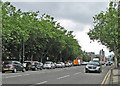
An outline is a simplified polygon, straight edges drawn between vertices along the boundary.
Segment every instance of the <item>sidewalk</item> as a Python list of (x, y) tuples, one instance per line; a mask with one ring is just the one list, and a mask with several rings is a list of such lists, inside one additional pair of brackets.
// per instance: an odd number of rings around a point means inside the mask
[(113, 69), (113, 84), (118, 84), (120, 86), (120, 67), (117, 69)]

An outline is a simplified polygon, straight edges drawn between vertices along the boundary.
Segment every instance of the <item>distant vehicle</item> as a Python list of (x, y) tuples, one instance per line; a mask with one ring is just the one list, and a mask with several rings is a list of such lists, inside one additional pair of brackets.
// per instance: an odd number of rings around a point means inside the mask
[(98, 61), (99, 63), (99, 58), (93, 58), (93, 61)]
[(87, 65), (89, 63), (87, 62), (82, 62), (81, 66), (82, 65)]
[(49, 61), (45, 62), (45, 63), (43, 67), (45, 69), (55, 69), (55, 66), (53, 62)]
[(113, 63), (112, 61), (107, 61), (106, 64), (106, 66), (110, 66), (114, 64)]
[(63, 62), (61, 62), (63, 68), (65, 68), (65, 63)]
[(100, 64), (103, 65), (106, 63), (104, 61), (100, 61)]
[(31, 70), (35, 70), (35, 71), (39, 69), (42, 70), (42, 68), (41, 63), (40, 63), (37, 61), (24, 61), (24, 63), (23, 63), (26, 70), (26, 71)]
[(56, 65), (57, 68), (62, 68), (63, 66), (61, 62), (57, 62)]
[(41, 62), (39, 62), (39, 63), (41, 67), (42, 69), (44, 64)]
[(91, 72), (100, 72), (98, 73), (102, 72), (102, 67), (100, 63), (100, 62), (91, 61), (86, 65), (85, 70), (86, 73)]
[(66, 64), (65, 62), (65, 67), (70, 67), (70, 63), (68, 61)]
[(16, 73), (18, 71), (26, 72), (25, 71), (25, 69), (23, 65), (18, 61), (4, 61), (2, 64), (2, 73), (5, 73), (7, 71), (13, 71), (11, 72)]
[(79, 66), (80, 64), (80, 60), (74, 60), (74, 64), (72, 65), (76, 66)]

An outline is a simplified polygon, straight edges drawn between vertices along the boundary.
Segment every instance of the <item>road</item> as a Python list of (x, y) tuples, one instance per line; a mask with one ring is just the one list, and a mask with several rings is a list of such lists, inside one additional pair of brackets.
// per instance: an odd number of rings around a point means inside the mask
[(5, 84), (29, 84), (29, 86), (35, 86), (39, 84), (101, 84), (102, 82), (102, 81), (110, 68), (109, 66), (103, 66), (102, 69), (102, 73), (85, 73), (84, 70), (85, 66), (72, 66), (74, 67), (60, 68), (52, 69), (48, 69), (36, 71), (28, 71), (24, 72), (10, 73), (3, 73), (2, 76), (2, 83)]

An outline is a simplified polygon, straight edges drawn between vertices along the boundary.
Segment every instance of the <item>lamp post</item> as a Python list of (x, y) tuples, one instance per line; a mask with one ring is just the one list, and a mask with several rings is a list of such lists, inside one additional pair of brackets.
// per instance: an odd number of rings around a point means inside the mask
[(25, 49), (24, 48), (24, 36), (23, 39), (23, 63), (24, 61), (24, 56), (25, 58), (24, 53)]

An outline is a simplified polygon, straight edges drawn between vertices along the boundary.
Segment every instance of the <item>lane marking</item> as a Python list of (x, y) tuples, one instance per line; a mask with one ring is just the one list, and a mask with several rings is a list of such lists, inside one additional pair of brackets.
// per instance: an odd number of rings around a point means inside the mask
[(56, 78), (58, 79), (62, 79), (70, 76), (71, 75), (67, 75), (62, 77)]
[(20, 73), (14, 73), (4, 74), (6, 73), (2, 74), (4, 73), (1, 74), (5, 76), (6, 75), (13, 75), (22, 74)]
[(103, 86), (105, 82), (107, 77), (108, 77), (108, 75), (110, 72), (110, 70), (109, 70), (106, 75), (101, 84), (101, 86)]
[(6, 77), (4, 78), (9, 78), (21, 76), (23, 75), (16, 75), (18, 76), (13, 76)]
[(80, 74), (82, 72), (77, 72), (79, 73), (75, 73), (74, 75)]
[(42, 81), (44, 82), (36, 83), (37, 84), (43, 84), (48, 82), (46, 81)]

